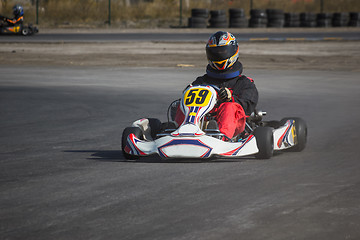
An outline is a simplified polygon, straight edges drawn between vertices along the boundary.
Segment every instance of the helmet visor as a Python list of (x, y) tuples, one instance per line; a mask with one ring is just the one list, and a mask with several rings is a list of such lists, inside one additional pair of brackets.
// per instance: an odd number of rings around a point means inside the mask
[(208, 45), (206, 48), (206, 52), (208, 60), (213, 61), (219, 61), (231, 58), (237, 51), (238, 50), (238, 46), (236, 45), (227, 45), (225, 46), (209, 47)]

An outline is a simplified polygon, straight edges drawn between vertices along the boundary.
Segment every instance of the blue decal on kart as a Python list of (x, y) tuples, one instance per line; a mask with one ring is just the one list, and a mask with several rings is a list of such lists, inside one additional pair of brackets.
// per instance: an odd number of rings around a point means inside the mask
[(249, 136), (246, 140), (245, 138), (242, 142), (241, 140), (242, 144), (242, 145), (231, 155), (236, 156), (241, 149), (250, 141), (254, 138), (254, 135)]
[(282, 143), (286, 144), (284, 145), (292, 146), (292, 145), (289, 141), (289, 135), (292, 130), (294, 124), (294, 120), (287, 120), (289, 121), (286, 121), (290, 123), (288, 127), (285, 131), (283, 135), (280, 138), (277, 144), (278, 144), (279, 149), (280, 148)]
[(186, 121), (188, 123), (194, 123), (195, 125), (196, 116), (200, 108), (201, 107), (191, 107), (187, 118)]
[(164, 148), (176, 145), (193, 145), (206, 148), (207, 149), (208, 149), (206, 153), (200, 157), (205, 158), (209, 157), (211, 152), (213, 148), (205, 144), (199, 140), (197, 139), (175, 139), (163, 145), (158, 148), (158, 151), (161, 157), (167, 157), (165, 153), (161, 150), (164, 149)]
[(130, 135), (129, 135), (127, 139), (127, 146), (131, 149), (131, 153), (129, 154), (135, 155), (139, 155), (137, 150), (132, 141)]

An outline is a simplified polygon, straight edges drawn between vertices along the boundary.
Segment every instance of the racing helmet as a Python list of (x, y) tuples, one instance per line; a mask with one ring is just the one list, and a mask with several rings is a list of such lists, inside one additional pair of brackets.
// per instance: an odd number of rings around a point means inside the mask
[(13, 12), (14, 16), (19, 17), (24, 15), (23, 7), (22, 6), (17, 4), (17, 6), (16, 4), (13, 8)]
[(210, 37), (206, 46), (206, 53), (209, 64), (213, 69), (218, 70), (225, 70), (229, 68), (237, 61), (239, 53), (239, 47), (236, 39), (232, 33), (222, 31), (218, 31)]

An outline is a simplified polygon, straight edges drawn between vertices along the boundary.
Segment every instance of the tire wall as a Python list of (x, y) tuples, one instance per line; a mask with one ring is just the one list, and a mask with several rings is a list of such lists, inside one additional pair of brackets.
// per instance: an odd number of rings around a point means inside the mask
[(212, 10), (211, 12), (210, 10), (210, 14), (209, 27), (212, 28), (226, 28), (228, 27), (226, 11), (224, 10)]
[(191, 10), (191, 16), (188, 20), (188, 26), (191, 28), (207, 28), (208, 24), (209, 11), (206, 9), (198, 8), (196, 8)]
[(232, 28), (247, 28), (248, 26), (248, 21), (246, 17), (244, 9), (238, 8), (233, 8), (229, 9), (229, 27)]
[(188, 28), (237, 28), (278, 28), (289, 27), (293, 28), (300, 27), (306, 28), (323, 27), (360, 27), (360, 12), (348, 12), (326, 13), (321, 13), (303, 12), (299, 13), (291, 12), (285, 12), (280, 9), (250, 9), (250, 16), (247, 16), (244, 9), (240, 8), (231, 8), (227, 11), (223, 10), (211, 10), (199, 8), (195, 8), (191, 10), (191, 16), (188, 20)]

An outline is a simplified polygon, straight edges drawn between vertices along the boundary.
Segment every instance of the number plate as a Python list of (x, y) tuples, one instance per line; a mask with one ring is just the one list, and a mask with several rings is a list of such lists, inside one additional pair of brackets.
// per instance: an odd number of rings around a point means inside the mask
[(210, 90), (202, 88), (190, 88), (184, 95), (184, 105), (190, 107), (203, 107), (209, 104), (210, 99), (212, 94), (210, 91)]

